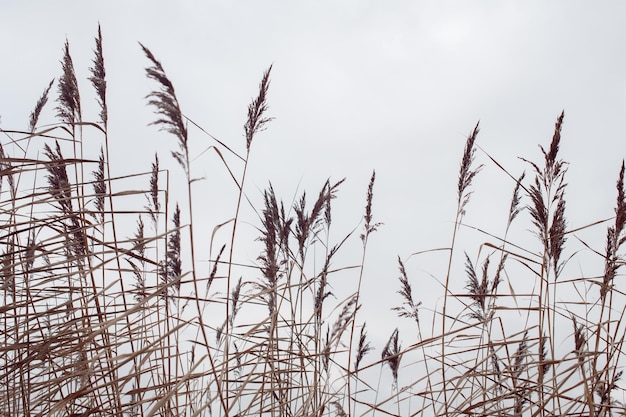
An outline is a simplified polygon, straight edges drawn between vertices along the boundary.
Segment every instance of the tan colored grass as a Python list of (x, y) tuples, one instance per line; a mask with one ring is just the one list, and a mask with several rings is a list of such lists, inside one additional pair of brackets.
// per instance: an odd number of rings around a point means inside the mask
[[(58, 124), (39, 130), (38, 119), (46, 109), (52, 82), (37, 101), (26, 130), (2, 130), (4, 139), (0, 145), (0, 321), (0, 416), (371, 416), (375, 415), (430, 416), (539, 416), (568, 415), (602, 417), (626, 413), (620, 400), (624, 330), (624, 295), (620, 282), (626, 221), (624, 163), (618, 172), (616, 208), (604, 242), (586, 243), (605, 264), (595, 276), (570, 276), (566, 264), (579, 255), (570, 247), (578, 230), (603, 224), (569, 226), (567, 222), (566, 162), (559, 158), (564, 113), (557, 118), (551, 144), (537, 163), (527, 159), (533, 178), (513, 175), (487, 153), (486, 157), (512, 179), (513, 195), (508, 213), (503, 213), (503, 234), (483, 233), (486, 242), (479, 248), (460, 247), (459, 233), (482, 233), (462, 222), (471, 206), (472, 183), (483, 167), (476, 160), (478, 124), (468, 136), (458, 173), (456, 214), (449, 247), (424, 251), (398, 259), (400, 305), (392, 308), (399, 316), (385, 345), (376, 347), (362, 324), (361, 286), (369, 279), (365, 265), (368, 241), (382, 224), (375, 219), (374, 171), (366, 188), (362, 231), (332, 240), (332, 205), (344, 181), (325, 181), (311, 201), (303, 194), (293, 202), (283, 202), (270, 184), (262, 194), (257, 219), (259, 257), (246, 265), (238, 259), (242, 205), (256, 200), (246, 192), (246, 173), (253, 143), (272, 117), (267, 116), (271, 67), (265, 71), (244, 123), (245, 140), (236, 152), (191, 121), (192, 127), (216, 143), (212, 147), (233, 179), (237, 200), (231, 221), (215, 221), (215, 229), (231, 228), (226, 242), (215, 233), (194, 235), (192, 189), (194, 166), (189, 157), (189, 144), (194, 138), (170, 80), (153, 53), (141, 45), (148, 60), (147, 76), (158, 86), (147, 97), (156, 114), (155, 124), (176, 138), (178, 147), (171, 155), (183, 171), (187, 201), (184, 205), (170, 199), (172, 184), (159, 176), (165, 172), (158, 155), (146, 170), (119, 177), (110, 174), (116, 165), (109, 158), (109, 119), (103, 37), (99, 27), (90, 79), (100, 109), (95, 122), (86, 122), (68, 41), (64, 47), (56, 110)], [(444, 277), (436, 277), (444, 293), (441, 307), (416, 296), (417, 279), (414, 262), (439, 250), (448, 252)], [(533, 229), (540, 252), (508, 239), (511, 228)], [(196, 260), (195, 249), (206, 243), (222, 248), (207, 268)], [(359, 264), (345, 264), (341, 254), (348, 245), (361, 247)], [(342, 294), (333, 283), (353, 278), (354, 291)], [(100, 145), (95, 155), (84, 156), (86, 140)], [(403, 318), (414, 328), (405, 332)]]

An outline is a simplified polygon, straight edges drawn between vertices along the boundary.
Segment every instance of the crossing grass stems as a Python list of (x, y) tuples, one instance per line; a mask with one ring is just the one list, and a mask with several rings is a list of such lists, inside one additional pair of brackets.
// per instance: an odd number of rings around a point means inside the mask
[[(184, 114), (172, 81), (149, 47), (139, 44), (148, 62), (146, 74), (155, 86), (146, 99), (156, 116), (152, 124), (174, 137), (172, 159), (182, 168), (185, 203), (174, 201), (170, 172), (162, 167), (163, 158), (156, 154), (150, 168), (117, 177), (110, 150), (109, 124), (119, 122), (109, 119), (103, 36), (98, 27), (90, 80), (100, 112), (87, 121), (68, 43), (64, 44), (60, 77), (48, 83), (32, 111), (27, 129), (3, 130), (0, 146), (1, 289), (0, 414), (7, 416), (365, 416), (369, 415), (436, 416), (471, 415), (491, 416), (622, 415), (626, 409), (619, 396), (625, 324), (623, 318), (624, 295), (619, 282), (626, 223), (624, 162), (618, 170), (615, 216), (587, 225), (567, 225), (567, 164), (559, 155), (564, 114), (559, 114), (548, 149), (541, 148), (540, 161), (525, 159), (530, 173), (513, 174), (483, 150), (480, 157), (511, 179), (512, 198), (501, 235), (484, 233), (463, 222), (472, 205), (473, 183), (484, 165), (477, 163), (478, 124), (467, 137), (456, 186), (457, 206), (449, 246), (398, 256), (397, 306), (388, 306), (397, 316), (399, 324), (382, 347), (367, 338), (361, 284), (371, 278), (365, 265), (368, 242), (383, 223), (375, 220), (375, 173), (366, 190), (361, 233), (334, 238), (332, 208), (344, 181), (327, 179), (312, 201), (305, 192), (294, 202), (283, 202), (270, 183), (258, 199), (246, 190), (246, 172), (254, 146), (264, 146), (256, 136), (270, 125), (269, 109), (271, 65), (263, 74), (257, 93), (248, 108), (243, 143), (226, 145)], [(231, 228), (226, 242), (194, 233), (193, 164), (189, 149), (195, 135), (207, 140), (232, 179), (237, 197), (231, 221), (215, 220), (216, 228)], [(445, 276), (433, 277), (441, 283), (443, 302), (440, 307), (415, 299), (411, 288), (424, 277), (412, 276), (425, 256), (446, 251)], [(579, 230), (603, 227), (608, 224), (604, 243), (583, 242), (587, 252), (602, 260), (605, 268), (593, 276), (568, 276), (567, 264), (580, 252), (567, 249)], [(246, 203), (256, 211), (260, 252), (256, 260), (241, 260), (236, 249), (246, 243), (239, 232)], [(508, 240), (513, 227), (533, 230), (539, 250)], [(56, 85), (56, 123), (44, 126), (38, 125)], [(350, 245), (361, 245), (360, 265), (342, 264), (341, 253)], [(197, 258), (197, 247), (220, 247), (206, 271)], [(483, 233), (485, 241), (479, 248), (460, 247), (460, 234)], [(354, 278), (354, 292), (341, 293), (332, 285), (338, 274)], [(523, 275), (531, 288), (516, 288), (510, 274)], [(86, 142), (99, 144), (99, 152), (90, 156)]]

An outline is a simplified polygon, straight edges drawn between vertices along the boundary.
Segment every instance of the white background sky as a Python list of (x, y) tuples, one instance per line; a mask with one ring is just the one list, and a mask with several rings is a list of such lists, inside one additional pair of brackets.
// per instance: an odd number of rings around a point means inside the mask
[[(243, 128), (247, 107), (267, 66), (274, 65), (269, 96), (270, 114), (276, 118), (253, 144), (248, 190), (249, 198), (258, 204), (269, 180), (288, 205), (297, 190), (308, 189), (312, 200), (325, 180), (347, 177), (337, 200), (335, 242), (360, 222), (366, 188), (372, 169), (377, 169), (374, 217), (385, 224), (370, 240), (363, 304), (382, 322), (394, 316), (388, 309), (398, 303), (396, 256), (449, 244), (454, 219), (458, 165), (466, 136), (480, 119), (478, 144), (518, 176), (526, 167), (517, 156), (540, 161), (539, 143), (548, 147), (557, 115), (566, 110), (561, 156), (571, 163), (568, 174), (568, 226), (577, 227), (612, 215), (618, 166), (626, 155), (624, 116), (626, 112), (626, 3), (619, 1), (325, 1), (305, 2), (268, 1), (123, 1), (119, 2), (3, 1), (0, 5), (0, 122), (3, 129), (26, 128), (29, 114), (48, 81), (61, 74), (62, 47), (67, 37), (81, 84), (86, 118), (97, 117), (87, 78), (98, 22), (102, 25), (107, 72), (113, 171), (120, 175), (147, 169), (157, 149), (165, 166), (178, 169), (167, 154), (176, 147), (175, 139), (146, 126), (154, 117), (143, 96), (156, 86), (144, 78), (146, 62), (137, 42), (143, 42), (160, 60), (174, 84), (184, 112), (219, 139), (243, 152)], [(466, 222), (496, 234), (503, 233), (513, 183), (479, 152), (478, 161), (486, 165), (476, 182)], [(227, 180), (215, 157), (205, 153), (192, 166), (194, 174), (208, 179), (196, 185), (198, 196), (207, 195), (205, 212), (197, 212), (208, 229), (232, 216), (234, 200), (219, 184)], [(441, 292), (428, 293), (423, 285), (430, 273), (443, 280), (445, 258), (428, 260), (412, 258), (407, 264), (418, 298), (432, 308)], [(191, 133), (192, 150), (197, 154), (213, 142), (194, 129)], [(517, 239), (530, 239), (528, 216), (524, 216)], [(475, 258), (478, 244), (486, 238), (474, 235), (472, 244), (462, 248)], [(457, 290), (463, 289), (465, 279), (460, 261), (457, 266)], [(241, 253), (243, 263), (255, 260), (255, 252)], [(350, 251), (343, 265), (358, 260)], [(253, 213), (246, 212), (246, 220), (256, 222)], [(570, 252), (580, 248), (572, 238)], [(595, 242), (598, 249), (603, 247), (602, 236)], [(583, 270), (590, 275), (601, 271)]]

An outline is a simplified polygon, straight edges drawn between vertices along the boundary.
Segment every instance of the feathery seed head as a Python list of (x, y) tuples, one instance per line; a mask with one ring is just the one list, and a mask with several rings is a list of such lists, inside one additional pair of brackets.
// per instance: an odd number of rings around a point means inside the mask
[(34, 111), (30, 114), (29, 121), (29, 129), (31, 133), (34, 133), (40, 114), (48, 100), (49, 92), (54, 82), (54, 79), (52, 79), (40, 98), (37, 102)]
[(142, 49), (152, 65), (146, 68), (147, 77), (154, 80), (160, 85), (160, 89), (151, 92), (146, 98), (148, 98), (148, 104), (154, 106), (158, 119), (149, 124), (159, 126), (161, 130), (167, 131), (177, 137), (180, 151), (172, 151), (172, 155), (188, 174), (189, 169), (187, 157), (188, 149), (187, 141), (188, 139), (188, 133), (184, 121), (184, 117), (179, 105), (172, 82), (168, 78), (161, 64), (154, 56), (149, 49), (140, 43)]
[(270, 76), (272, 65), (264, 72), (262, 80), (259, 86), (259, 90), (257, 98), (252, 101), (248, 108), (248, 116), (244, 128), (246, 140), (246, 149), (249, 151), (255, 134), (263, 130), (265, 125), (273, 119), (272, 117), (266, 117), (265, 114), (268, 109), (267, 96), (270, 83)]
[(458, 198), (459, 215), (461, 216), (465, 214), (465, 208), (469, 201), (471, 194), (472, 193), (467, 191), (473, 180), (476, 175), (482, 168), (482, 164), (477, 167), (472, 167), (475, 157), (475, 148), (474, 144), (478, 133), (479, 133), (479, 123), (477, 123), (473, 131), (467, 138), (463, 155), (460, 167), (457, 190)]
[(63, 74), (59, 80), (58, 89), (59, 93), (57, 110), (57, 114), (61, 121), (70, 125), (73, 125), (81, 120), (80, 98), (77, 80), (75, 74), (74, 68), (69, 48), (69, 43), (66, 39), (64, 50), (64, 55), (62, 63)]
[(97, 96), (97, 100), (101, 108), (100, 113), (101, 121), (106, 128), (108, 119), (106, 97), (106, 82), (105, 78), (106, 74), (103, 55), (102, 44), (102, 34), (100, 25), (98, 25), (98, 35), (95, 39), (96, 43), (95, 56), (93, 60), (93, 67), (90, 68), (92, 75), (89, 79), (96, 90)]

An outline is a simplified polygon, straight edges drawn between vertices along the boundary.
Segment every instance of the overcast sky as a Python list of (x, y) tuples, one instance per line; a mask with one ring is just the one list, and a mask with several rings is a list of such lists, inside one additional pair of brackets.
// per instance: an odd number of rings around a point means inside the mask
[[(176, 141), (147, 125), (154, 117), (143, 97), (156, 86), (145, 79), (144, 67), (148, 64), (137, 42), (143, 42), (160, 60), (174, 84), (184, 112), (213, 135), (240, 151), (244, 149), (243, 127), (247, 107), (267, 66), (273, 65), (269, 99), (272, 122), (253, 144), (247, 196), (257, 204), (269, 180), (288, 205), (296, 192), (307, 189), (313, 199), (326, 179), (347, 178), (337, 201), (335, 241), (360, 224), (366, 188), (372, 169), (378, 172), (374, 200), (374, 219), (386, 223), (370, 240), (363, 303), (382, 317), (394, 316), (387, 308), (398, 304), (396, 255), (405, 259), (413, 252), (448, 245), (454, 221), (457, 173), (465, 139), (480, 119), (479, 145), (517, 176), (527, 167), (517, 156), (540, 161), (539, 143), (548, 147), (557, 116), (565, 109), (561, 156), (571, 163), (568, 174), (568, 225), (573, 228), (612, 215), (617, 173), (626, 152), (624, 117), (626, 113), (626, 3), (619, 1), (306, 1), (152, 1), (95, 2), (41, 1), (3, 1), (0, 7), (0, 121), (2, 128), (26, 128), (29, 114), (48, 81), (60, 75), (63, 43), (68, 39), (82, 89), (89, 91), (88, 74), (98, 22), (102, 27), (107, 74), (114, 173), (122, 175), (148, 168), (156, 149), (167, 167), (177, 168), (168, 156)], [(504, 229), (513, 182), (479, 152), (478, 161), (486, 165), (477, 180), (466, 221), (499, 236)], [(220, 183), (228, 180), (215, 157), (205, 154), (193, 163), (194, 176), (208, 178), (196, 185), (197, 194), (209, 196), (202, 217), (210, 228), (232, 216), (232, 198), (222, 198)], [(443, 280), (445, 258), (428, 260), (413, 258), (406, 265), (419, 291), (429, 274)], [(192, 129), (191, 145), (195, 155), (214, 142)], [(474, 258), (484, 237), (474, 235), (464, 249)], [(518, 239), (532, 239), (527, 214), (521, 223)], [(420, 291), (416, 296), (432, 307), (440, 295)], [(83, 92), (87, 114), (96, 115), (93, 96)], [(457, 287), (463, 289), (462, 261), (459, 257)], [(257, 255), (243, 251), (241, 262), (252, 262)], [(246, 221), (259, 225), (251, 211), (246, 211)], [(356, 260), (349, 251), (347, 265)], [(377, 303), (382, 294), (389, 302)]]

